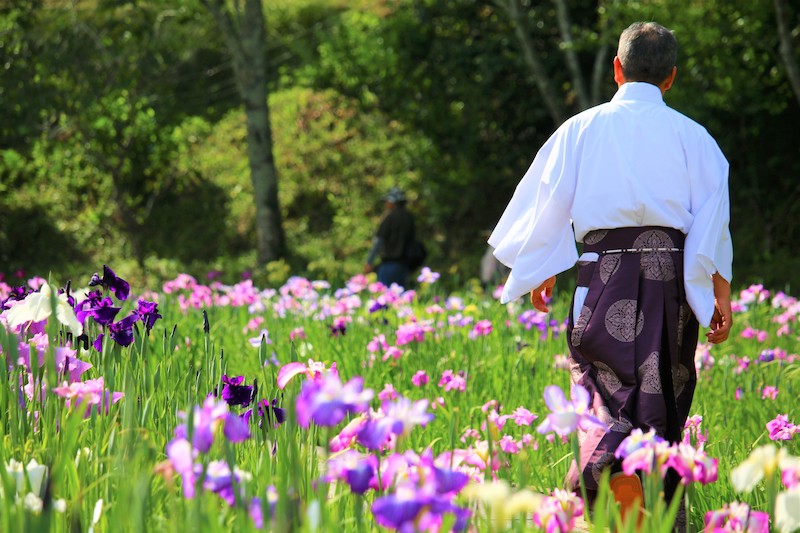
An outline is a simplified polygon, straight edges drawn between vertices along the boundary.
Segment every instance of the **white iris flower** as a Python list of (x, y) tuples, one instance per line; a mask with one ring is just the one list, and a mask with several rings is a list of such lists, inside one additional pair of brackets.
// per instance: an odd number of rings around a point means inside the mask
[(45, 281), (37, 293), (33, 293), (7, 311), (6, 316), (9, 326), (14, 328), (27, 322), (39, 322), (55, 314), (56, 319), (69, 328), (76, 337), (82, 333), (82, 327), (67, 299), (66, 294), (57, 294), (55, 300), (55, 310), (51, 307), (52, 289)]

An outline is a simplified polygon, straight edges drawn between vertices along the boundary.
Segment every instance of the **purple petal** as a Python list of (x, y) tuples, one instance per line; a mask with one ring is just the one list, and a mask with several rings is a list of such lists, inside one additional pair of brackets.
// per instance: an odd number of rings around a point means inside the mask
[(590, 395), (587, 389), (582, 386), (578, 384), (573, 384), (571, 390), (571, 394), (572, 402), (571, 402), (576, 409), (583, 408), (589, 405), (590, 401)]
[(382, 526), (398, 529), (405, 524), (409, 523), (415, 519), (419, 513), (422, 507), (422, 503), (416, 500), (400, 499), (394, 495), (388, 495), (375, 500), (371, 509), (376, 521)]
[(250, 430), (248, 424), (241, 418), (233, 413), (227, 413), (224, 424), (224, 436), (231, 442), (241, 442), (250, 438)]
[(550, 385), (545, 388), (544, 397), (547, 407), (554, 412), (562, 412), (568, 409), (568, 403), (562, 390), (558, 386)]
[(373, 467), (366, 461), (362, 461), (356, 468), (347, 470), (345, 475), (346, 481), (351, 488), (352, 492), (358, 494), (364, 494), (369, 488), (375, 472)]

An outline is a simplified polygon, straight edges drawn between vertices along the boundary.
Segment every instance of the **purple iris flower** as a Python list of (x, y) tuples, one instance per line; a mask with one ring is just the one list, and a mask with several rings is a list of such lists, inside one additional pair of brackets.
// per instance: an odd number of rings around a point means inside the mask
[(435, 417), (431, 414), (426, 412), (429, 400), (425, 399), (414, 402), (404, 397), (400, 397), (395, 402), (384, 401), (382, 405), (383, 417), (370, 419), (358, 434), (358, 441), (370, 450), (378, 450), (385, 446), (391, 434), (401, 437), (408, 436), (413, 428), (419, 425), (424, 427)]
[(331, 334), (335, 337), (342, 336), (346, 335), (347, 329), (347, 321), (342, 319), (342, 317), (336, 317), (333, 322), (333, 323), (330, 327)]
[(91, 316), (91, 312), (94, 307), (98, 306), (103, 297), (102, 292), (98, 290), (99, 291), (92, 291), (88, 293), (86, 298), (72, 306), (78, 320), (83, 326), (87, 317)]
[(390, 435), (402, 432), (402, 425), (398, 428), (396, 428), (397, 423), (393, 420), (384, 416), (383, 418), (371, 419), (367, 422), (359, 432), (357, 438), (358, 442), (370, 450), (379, 450), (386, 446), (389, 440)]
[(252, 401), (254, 387), (242, 384), (244, 380), (244, 376), (229, 377), (223, 374), (222, 381), (224, 385), (222, 391), (222, 399), (230, 406), (240, 406), (247, 407)]
[(16, 287), (12, 287), (10, 290), (9, 295), (6, 299), (0, 301), (0, 312), (1, 312), (11, 307), (6, 305), (8, 301), (13, 300), (20, 301), (25, 299), (27, 295), (33, 292), (33, 290), (26, 286), (20, 286)]
[(128, 346), (134, 341), (133, 330), (133, 326), (139, 319), (139, 315), (134, 311), (127, 317), (115, 323), (109, 324), (109, 334), (113, 340), (122, 346)]
[(119, 307), (115, 307), (113, 301), (110, 297), (106, 297), (99, 300), (86, 311), (86, 314), (94, 319), (96, 323), (105, 326), (110, 325), (121, 308)]
[(350, 449), (336, 455), (328, 461), (328, 470), (325, 476), (325, 482), (331, 482), (337, 480), (344, 480), (350, 487), (352, 492), (358, 494), (363, 494), (370, 488), (377, 488), (378, 484), (375, 474), (377, 472), (378, 462), (377, 457), (370, 455), (364, 455), (354, 450)]
[(371, 389), (363, 390), (363, 377), (356, 376), (343, 385), (339, 379), (338, 375), (331, 373), (323, 374), (322, 380), (306, 380), (296, 401), (296, 413), (298, 424), (305, 428), (312, 420), (319, 426), (333, 426), (341, 422), (348, 413), (359, 413), (367, 410), (369, 402), (375, 394)]
[[(213, 442), (216, 429), (220, 424), (224, 424), (224, 435), (230, 442), (240, 442), (249, 438), (250, 434), (248, 425), (239, 417), (228, 411), (228, 405), (223, 401), (216, 401), (213, 396), (208, 396), (202, 406), (195, 406), (193, 413), (193, 425), (192, 446), (201, 453), (206, 453), (210, 448)], [(175, 436), (180, 439), (188, 438), (186, 425), (185, 423), (175, 427)], [(185, 418), (185, 414), (178, 413), (180, 417)]]
[(166, 454), (174, 470), (181, 476), (182, 480), (183, 493), (185, 498), (193, 498), (195, 494), (195, 481), (202, 470), (201, 465), (195, 464), (194, 460), (197, 455), (197, 451), (185, 438), (177, 437), (168, 443), (166, 449)]
[[(248, 505), (248, 514), (252, 520), (256, 529), (262, 529), (264, 524), (264, 511), (261, 498), (257, 497), (253, 497)], [(267, 486), (266, 495), (266, 502), (268, 506), (267, 510), (270, 518), (274, 516), (278, 500), (278, 495), (277, 490), (274, 485)]]
[(425, 504), (425, 502), (418, 499), (413, 491), (410, 490), (400, 494), (392, 494), (378, 498), (374, 502), (371, 509), (377, 523), (383, 526), (399, 530), (407, 526), (412, 525)]
[[(260, 419), (259, 422), (259, 428), (262, 424), (262, 420), (266, 418), (267, 422), (276, 427), (284, 422), (286, 418), (286, 414), (285, 409), (278, 407), (278, 399), (276, 398), (271, 401), (264, 399), (258, 402), (257, 412)], [(252, 408), (243, 413), (242, 417), (247, 423), (252, 414)]]
[(471, 514), (469, 510), (458, 507), (448, 498), (428, 494), (425, 488), (417, 488), (408, 484), (404, 484), (393, 493), (376, 499), (373, 504), (371, 509), (377, 523), (383, 526), (401, 531), (422, 531), (436, 529), (441, 523), (442, 515), (450, 513), (457, 517), (452, 531), (463, 531)]
[(372, 507), (373, 516), (379, 524), (401, 531), (413, 531), (433, 529), (440, 525), (444, 514), (454, 514), (457, 520), (452, 530), (460, 531), (465, 528), (470, 514), (469, 510), (460, 508), (453, 502), (453, 497), (469, 482), (469, 477), (466, 473), (442, 469), (435, 466), (432, 452), (429, 448), (419, 457), (409, 452), (402, 456), (406, 462), (408, 475), (395, 485), (392, 492), (375, 500)]
[(440, 494), (458, 493), (469, 481), (469, 476), (463, 472), (453, 470), (441, 469), (434, 466), (434, 476), (436, 483), (436, 492)]
[(159, 314), (156, 302), (151, 302), (141, 299), (138, 302), (137, 313), (141, 318), (147, 332), (150, 332), (158, 319), (163, 317)]
[(92, 344), (94, 349), (98, 352), (102, 352), (102, 346), (104, 335), (105, 334), (101, 333), (97, 337)]
[(224, 424), (223, 433), (226, 439), (230, 442), (242, 442), (250, 438), (250, 429), (246, 422), (239, 417), (232, 413), (227, 413), (224, 418)]
[(364, 494), (370, 487), (371, 482), (374, 477), (375, 469), (369, 462), (365, 461), (345, 473), (345, 480), (351, 488), (352, 492), (358, 494)]
[(96, 272), (92, 277), (88, 285), (91, 287), (101, 285), (104, 289), (109, 290), (115, 294), (118, 299), (123, 301), (127, 299), (130, 293), (130, 286), (128, 282), (118, 276), (106, 265), (104, 265), (102, 279)]

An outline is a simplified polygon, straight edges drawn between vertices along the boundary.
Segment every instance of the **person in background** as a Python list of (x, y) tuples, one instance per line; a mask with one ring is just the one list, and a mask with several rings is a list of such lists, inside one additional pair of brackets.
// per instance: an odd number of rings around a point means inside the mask
[[(578, 277), (567, 328), (572, 382), (589, 390), (592, 413), (609, 427), (580, 433), (580, 466), (572, 469), (567, 482), (576, 489), (579, 474), (592, 494), (604, 469), (611, 469), (611, 489), (624, 510), (637, 511), (636, 500), (643, 501), (640, 478), (623, 474), (613, 452), (634, 428), (654, 431), (669, 442), (678, 442), (692, 402), (697, 380), (694, 359), (700, 324), (709, 328), (704, 337), (713, 344), (727, 340), (732, 322), (730, 295), (733, 250), (729, 227), (728, 162), (706, 128), (667, 106), (663, 99), (676, 77), (677, 40), (671, 31), (654, 22), (636, 22), (622, 32), (613, 66), (617, 91), (612, 100), (567, 119), (541, 148), (489, 239), (499, 260), (512, 268), (501, 299), (504, 304), (530, 291), (531, 304), (540, 311), (548, 310), (541, 294), (551, 295), (558, 274), (578, 263)], [(674, 469), (665, 478), (665, 497), (670, 500), (678, 481)], [(575, 241), (583, 242), (583, 254), (579, 259)]]
[(385, 196), (386, 207), (387, 211), (381, 222), (365, 263), (364, 272), (369, 273), (375, 269), (374, 265), (378, 256), (381, 260), (377, 267), (378, 281), (388, 287), (395, 283), (406, 288), (409, 271), (406, 261), (406, 251), (410, 243), (415, 240), (415, 222), (414, 217), (406, 207), (406, 197), (403, 191), (394, 186)]

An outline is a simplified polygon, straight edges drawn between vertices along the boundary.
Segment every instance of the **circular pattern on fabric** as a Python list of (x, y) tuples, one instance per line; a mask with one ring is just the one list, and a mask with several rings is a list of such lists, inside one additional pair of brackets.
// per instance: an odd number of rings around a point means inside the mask
[[(674, 279), (676, 275), (675, 266), (670, 252), (640, 252), (640, 267), (645, 279), (660, 281), (668, 281)], [(651, 230), (642, 233), (634, 242), (633, 248), (674, 248), (674, 242), (665, 231), (657, 230)]]
[(589, 232), (585, 235), (583, 240), (584, 244), (592, 245), (596, 244), (602, 240), (607, 234), (609, 230), (594, 230)]
[(621, 433), (629, 433), (633, 427), (632, 423), (628, 420), (622, 417), (618, 418), (612, 417), (612, 416), (608, 407), (604, 405), (595, 409), (595, 414), (597, 418), (608, 426), (610, 431)]
[(593, 363), (597, 370), (597, 378), (599, 383), (608, 395), (611, 396), (619, 390), (623, 386), (619, 378), (613, 370), (607, 364), (597, 361), (593, 362)]
[(607, 284), (609, 280), (616, 272), (619, 268), (621, 260), (621, 254), (604, 254), (600, 260), (599, 265), (600, 277), (604, 285)]
[(644, 323), (644, 313), (640, 310), (637, 317), (637, 301), (630, 299), (624, 299), (616, 302), (611, 305), (606, 313), (605, 320), (606, 331), (615, 339), (621, 342), (631, 342), (641, 333)]
[(682, 365), (672, 366), (672, 377), (674, 394), (676, 398), (680, 396), (689, 380), (690, 376), (690, 371), (686, 366)]
[(654, 350), (648, 357), (643, 364), (639, 367), (637, 371), (641, 387), (641, 392), (649, 394), (661, 394), (663, 390), (659, 370), (659, 352)]
[(606, 452), (592, 462), (591, 467), (591, 473), (595, 482), (599, 483), (604, 470), (611, 467), (615, 460), (614, 452)]
[(592, 315), (592, 311), (588, 306), (583, 306), (576, 322), (573, 328), (571, 336), (571, 342), (573, 346), (580, 346), (583, 335), (584, 334)]

